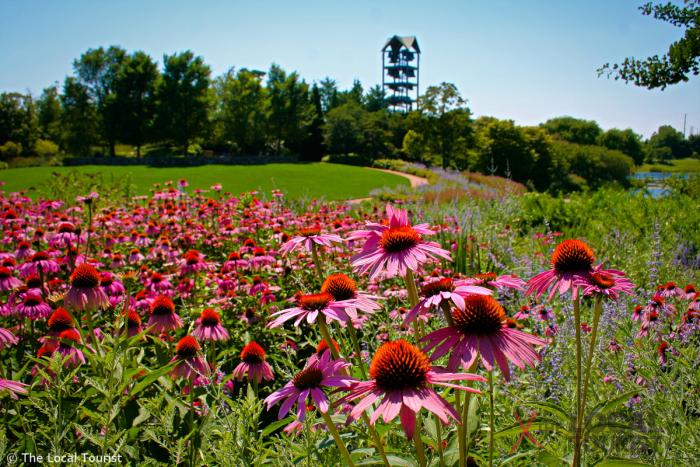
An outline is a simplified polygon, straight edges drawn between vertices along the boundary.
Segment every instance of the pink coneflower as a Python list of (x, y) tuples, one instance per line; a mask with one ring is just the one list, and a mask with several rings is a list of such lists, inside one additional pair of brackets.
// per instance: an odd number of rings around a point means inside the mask
[(423, 264), (438, 257), (450, 260), (450, 255), (448, 251), (441, 248), (438, 243), (425, 241), (421, 236), (428, 235), (433, 235), (435, 231), (428, 229), (428, 224), (410, 225), (406, 210), (392, 208), (390, 204), (386, 206), (386, 213), (388, 218), (388, 225), (373, 223), (367, 223), (365, 229), (352, 232), (348, 237), (348, 241), (365, 240), (362, 251), (351, 258), (351, 263), (356, 271), (369, 274), (370, 279), (381, 276), (388, 278), (398, 276), (405, 276), (408, 270), (415, 271)]
[(207, 270), (209, 266), (204, 260), (204, 255), (196, 250), (190, 250), (185, 254), (183, 259), (179, 262), (180, 272), (184, 275), (192, 273), (196, 273), (203, 270)]
[(7, 347), (17, 344), (19, 340), (12, 332), (6, 329), (0, 327), (0, 351)]
[(618, 298), (619, 293), (625, 293), (632, 296), (635, 285), (630, 280), (626, 278), (624, 272), (616, 270), (602, 270), (602, 264), (595, 267), (589, 275), (587, 279), (576, 279), (575, 284), (582, 287), (582, 293), (584, 296), (593, 295), (602, 295), (614, 300)]
[(499, 276), (495, 273), (491, 272), (477, 274), (471, 278), (464, 279), (463, 282), (469, 285), (473, 285), (488, 286), (501, 291), (508, 288), (516, 290), (523, 290), (526, 283), (521, 279), (515, 275), (503, 275)]
[(169, 374), (174, 378), (179, 377), (188, 379), (192, 381), (200, 376), (206, 376), (209, 372), (209, 368), (205, 360), (201, 354), (201, 349), (199, 344), (193, 336), (187, 335), (181, 339), (176, 346), (176, 351), (175, 356), (170, 360), (170, 364), (176, 362), (174, 369)]
[(271, 328), (278, 327), (290, 319), (296, 318), (294, 325), (297, 326), (305, 319), (310, 324), (315, 322), (319, 314), (328, 319), (344, 322), (348, 321), (350, 318), (345, 310), (346, 306), (335, 302), (332, 295), (328, 293), (303, 295), (298, 298), (296, 307), (286, 309), (275, 312), (271, 316), (275, 318), (267, 326)]
[(528, 305), (523, 305), (519, 310), (519, 311), (514, 314), (513, 318), (517, 320), (526, 320), (530, 318), (531, 317), (530, 308)]
[(665, 284), (658, 287), (658, 291), (662, 297), (666, 298), (677, 297), (684, 297), (685, 295), (684, 290), (679, 287), (673, 282), (670, 281)]
[(86, 362), (83, 352), (75, 345), (81, 344), (82, 340), (79, 332), (75, 329), (68, 329), (61, 332), (58, 336), (60, 342), (54, 351), (61, 354), (63, 358), (67, 358), (64, 366), (77, 366)]
[(645, 312), (644, 308), (640, 305), (636, 305), (633, 310), (631, 318), (634, 321), (641, 321), (643, 318)]
[(505, 379), (510, 380), (509, 360), (522, 370), (526, 364), (534, 367), (535, 362), (540, 360), (540, 356), (531, 346), (546, 345), (545, 340), (507, 326), (504, 308), (491, 296), (473, 295), (465, 298), (465, 309), (453, 308), (452, 313), (452, 325), (433, 332), (423, 338), (428, 344), (425, 348), (426, 352), (434, 348), (431, 359), (433, 361), (451, 352), (447, 367), (450, 371), (461, 367), (469, 370), (479, 355), (487, 370), (492, 371), (495, 361), (503, 373)]
[(76, 267), (71, 275), (71, 286), (64, 299), (64, 303), (67, 308), (81, 311), (86, 310), (90, 311), (109, 307), (110, 303), (108, 298), (104, 291), (100, 288), (100, 276), (97, 270), (89, 264), (83, 263)]
[(346, 375), (345, 369), (350, 365), (342, 360), (330, 360), (330, 352), (325, 352), (320, 358), (310, 360), (304, 369), (297, 373), (292, 380), (284, 386), (267, 397), (264, 401), (267, 405), (268, 410), (280, 401), (284, 400), (279, 410), (278, 419), (284, 418), (294, 405), (297, 404), (296, 417), (300, 422), (305, 419), (306, 403), (310, 398), (321, 413), (328, 413), (330, 406), (328, 397), (324, 391), (326, 387), (347, 388), (356, 380)]
[(542, 272), (528, 281), (527, 295), (535, 294), (537, 298), (550, 289), (549, 300), (557, 292), (562, 295), (572, 287), (574, 300), (578, 295), (578, 287), (573, 283), (577, 280), (585, 280), (592, 270), (593, 263), (595, 259), (593, 252), (589, 246), (580, 240), (570, 239), (564, 241), (557, 246), (551, 258), (552, 269)]
[(356, 309), (366, 313), (372, 313), (382, 307), (374, 300), (380, 299), (380, 297), (375, 296), (359, 291), (354, 280), (342, 273), (336, 273), (328, 276), (324, 281), (321, 287), (321, 292), (330, 294), (338, 306), (345, 306), (346, 311), (351, 318), (357, 318)]
[(132, 337), (136, 335), (141, 333), (143, 330), (141, 317), (135, 309), (129, 309), (126, 315), (127, 325), (127, 333), (128, 337)]
[(464, 308), (464, 299), (472, 294), (487, 295), (491, 295), (492, 291), (483, 287), (471, 285), (461, 280), (455, 281), (450, 278), (443, 278), (431, 281), (424, 284), (420, 291), (420, 300), (416, 306), (404, 317), (404, 325), (410, 324), (418, 315), (440, 307), (444, 304), (451, 305), (452, 303), (459, 308)]
[(210, 308), (206, 308), (201, 313), (200, 317), (195, 322), (195, 328), (192, 332), (192, 335), (198, 339), (204, 341), (208, 340), (217, 341), (228, 341), (229, 335), (225, 328), (221, 324), (221, 320), (218, 313), (214, 310)]
[(547, 308), (545, 305), (538, 305), (535, 310), (533, 314), (538, 321), (545, 322), (552, 321), (556, 318), (551, 308)]
[(48, 320), (48, 325), (49, 335), (54, 336), (58, 336), (63, 331), (75, 328), (75, 323), (73, 318), (64, 308), (60, 307), (52, 312)]
[(342, 243), (343, 239), (336, 234), (328, 233), (321, 233), (320, 225), (312, 228), (302, 229), (299, 233), (300, 235), (292, 238), (281, 246), (279, 252), (285, 255), (301, 247), (303, 247), (306, 251), (311, 252), (313, 251), (314, 247), (331, 247), (333, 243)]
[(161, 274), (157, 272), (152, 272), (145, 284), (146, 290), (171, 297), (174, 295), (174, 287), (172, 283)]
[(154, 299), (150, 306), (150, 317), (147, 326), (153, 334), (158, 334), (183, 327), (182, 319), (175, 313), (175, 306), (173, 302), (168, 296), (160, 295)]
[(41, 269), (45, 275), (54, 274), (59, 273), (60, 267), (56, 261), (52, 259), (48, 252), (44, 251), (41, 251), (33, 254), (30, 260), (24, 263), (19, 266), (20, 273), (23, 277), (27, 277), (39, 274), (39, 266)]
[(687, 300), (694, 300), (697, 296), (698, 291), (697, 290), (693, 284), (687, 284), (685, 288), (684, 289), (684, 295), (681, 297), (686, 299)]
[(113, 274), (109, 272), (104, 272), (100, 274), (100, 285), (103, 291), (110, 297), (115, 296), (119, 296), (124, 295), (125, 289), (121, 281), (117, 280)]
[(27, 388), (29, 387), (28, 385), (23, 383), (11, 380), (0, 379), (0, 393), (8, 391), (13, 399), (18, 399), (17, 394), (27, 394), (28, 392)]
[(12, 290), (19, 287), (23, 285), (21, 280), (18, 279), (13, 276), (13, 272), (7, 267), (0, 266), (0, 292), (4, 292)]
[(133, 248), (129, 253), (127, 260), (130, 264), (138, 264), (144, 261), (145, 257), (141, 253), (139, 249)]
[(25, 240), (18, 243), (18, 247), (15, 253), (16, 260), (24, 260), (32, 257), (36, 252), (36, 251), (31, 248), (31, 243)]
[(261, 346), (252, 340), (242, 350), (240, 356), (241, 361), (236, 367), (233, 372), (233, 377), (237, 380), (241, 382), (245, 376), (250, 381), (254, 381), (259, 385), (263, 380), (272, 381), (274, 377), (271, 366), (265, 361), (266, 355), (265, 351)]
[(480, 394), (479, 390), (450, 383), (450, 381), (487, 381), (483, 377), (466, 373), (446, 373), (443, 368), (431, 366), (428, 357), (415, 346), (403, 340), (397, 340), (383, 343), (372, 358), (369, 373), (372, 380), (353, 384), (348, 395), (343, 398), (347, 401), (360, 400), (351, 411), (351, 416), (356, 419), (377, 400), (383, 398), (369, 421), (373, 425), (380, 416), (388, 423), (399, 415), (405, 433), (410, 440), (414, 437), (416, 414), (422, 407), (435, 414), (444, 424), (448, 423), (450, 417), (459, 422), (459, 416), (453, 407), (433, 390), (429, 385), (439, 385)]
[(59, 225), (57, 233), (52, 236), (49, 241), (49, 245), (54, 248), (65, 248), (71, 245), (75, 245), (79, 242), (79, 238), (76, 232), (75, 227), (70, 222), (64, 222)]
[(17, 313), (21, 316), (34, 320), (42, 319), (48, 317), (51, 313), (51, 307), (43, 301), (43, 299), (40, 295), (32, 293), (27, 293), (24, 297), (22, 301), (15, 306)]

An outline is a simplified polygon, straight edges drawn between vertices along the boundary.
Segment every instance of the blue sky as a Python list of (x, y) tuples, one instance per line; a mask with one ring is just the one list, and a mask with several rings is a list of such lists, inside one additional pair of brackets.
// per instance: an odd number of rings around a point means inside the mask
[(475, 114), (513, 119), (520, 124), (537, 124), (554, 116), (569, 115), (598, 121), (603, 128), (630, 127), (648, 137), (662, 123), (683, 130), (683, 116), (687, 113), (687, 129), (700, 133), (700, 76), (662, 91), (649, 91), (596, 76), (596, 69), (604, 63), (618, 61), (629, 55), (644, 57), (665, 51), (669, 43), (681, 36), (681, 30), (641, 15), (637, 8), (644, 1), (631, 0), (547, 1), (543, 0), (381, 1), (204, 1), (120, 0), (102, 1), (0, 0), (0, 91), (30, 91), (34, 93), (71, 73), (71, 61), (90, 47), (117, 44), (129, 50), (143, 50), (162, 63), (162, 55), (189, 49), (202, 56), (217, 76), (232, 66), (267, 70), (273, 61), (287, 70), (297, 70), (308, 82), (331, 76), (343, 87), (349, 87), (355, 77), (367, 87), (381, 82), (381, 48), (386, 38), (394, 34), (417, 36), (421, 47), (421, 87), (445, 81), (455, 83)]

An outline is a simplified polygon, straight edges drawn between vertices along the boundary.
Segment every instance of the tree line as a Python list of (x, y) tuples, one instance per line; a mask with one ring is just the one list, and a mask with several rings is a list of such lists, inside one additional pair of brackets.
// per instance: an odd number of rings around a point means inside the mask
[(602, 130), (596, 122), (568, 117), (555, 118), (535, 127), (516, 126), (512, 121), (485, 117), (474, 119), (467, 103), (452, 83), (427, 87), (416, 110), (406, 114), (387, 111), (382, 87), (365, 88), (356, 80), (350, 89), (341, 90), (331, 78), (309, 84), (295, 72), (288, 72), (274, 64), (266, 71), (233, 68), (216, 78), (202, 58), (189, 51), (164, 56), (161, 68), (150, 55), (113, 46), (88, 50), (73, 62), (73, 75), (43, 90), (39, 97), (18, 93), (0, 93), (0, 157), (6, 160), (31, 156), (49, 157), (60, 153), (69, 156), (116, 155), (118, 144), (133, 147), (134, 154), (195, 155), (204, 151), (235, 156), (294, 154), (305, 160), (320, 160), (325, 154), (365, 163), (377, 158), (399, 158), (433, 165), (505, 175), (539, 190), (569, 190), (597, 186), (610, 180), (623, 180), (637, 163), (700, 155), (700, 136), (687, 137), (670, 126), (663, 126), (646, 141), (631, 129)]

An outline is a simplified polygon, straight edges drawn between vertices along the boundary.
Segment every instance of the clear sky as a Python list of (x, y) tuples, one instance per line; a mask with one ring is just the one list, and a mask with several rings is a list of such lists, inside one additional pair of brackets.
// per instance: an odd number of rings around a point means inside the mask
[(619, 61), (629, 54), (643, 57), (664, 52), (672, 41), (681, 37), (681, 30), (642, 15), (637, 9), (643, 0), (494, 0), (414, 1), (346, 0), (292, 1), (68, 0), (0, 0), (0, 91), (30, 91), (34, 93), (71, 73), (72, 61), (88, 48), (116, 44), (130, 51), (142, 49), (162, 63), (162, 55), (189, 49), (204, 57), (216, 76), (233, 66), (266, 70), (273, 61), (289, 71), (296, 70), (309, 82), (331, 76), (344, 89), (357, 77), (366, 87), (381, 83), (381, 46), (393, 34), (417, 36), (421, 49), (421, 87), (445, 81), (455, 83), (475, 114), (513, 119), (519, 124), (537, 124), (555, 116), (569, 115), (598, 121), (603, 128), (630, 127), (648, 137), (660, 124), (670, 124), (682, 131), (685, 113), (688, 131), (700, 132), (700, 76), (662, 91), (650, 91), (597, 76), (596, 70), (602, 63)]

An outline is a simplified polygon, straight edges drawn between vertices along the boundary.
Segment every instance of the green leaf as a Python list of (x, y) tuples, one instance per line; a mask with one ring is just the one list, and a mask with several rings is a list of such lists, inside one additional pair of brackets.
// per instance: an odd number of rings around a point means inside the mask
[[(562, 407), (556, 404), (550, 402), (528, 401), (525, 405), (539, 408), (558, 417), (563, 424), (567, 424), (571, 422), (574, 418), (574, 414), (568, 412)], [(527, 418), (524, 415), (523, 418)]]
[(271, 435), (275, 431), (281, 427), (294, 421), (294, 416), (292, 415), (282, 419), (270, 424), (261, 432), (261, 437), (267, 437)]
[(174, 368), (175, 364), (169, 364), (159, 369), (152, 371), (145, 376), (140, 379), (140, 380), (129, 393), (129, 397), (134, 397), (160, 377), (168, 373)]
[[(532, 422), (527, 431), (545, 431), (558, 432), (571, 437), (571, 433), (559, 423), (559, 421), (555, 419), (543, 418), (540, 417)], [(494, 438), (499, 438), (514, 435), (518, 435), (524, 431), (524, 428), (519, 424), (515, 424), (494, 434)], [(527, 427), (530, 422), (523, 424)]]
[(610, 399), (603, 401), (595, 406), (587, 418), (584, 428), (591, 424), (594, 418), (608, 413), (617, 407), (625, 402), (631, 397), (639, 393), (639, 390), (632, 390), (634, 391), (629, 391)]
[(634, 460), (614, 457), (610, 457), (599, 462), (593, 465), (600, 467), (628, 467), (645, 466), (649, 466), (649, 464), (644, 463)]

